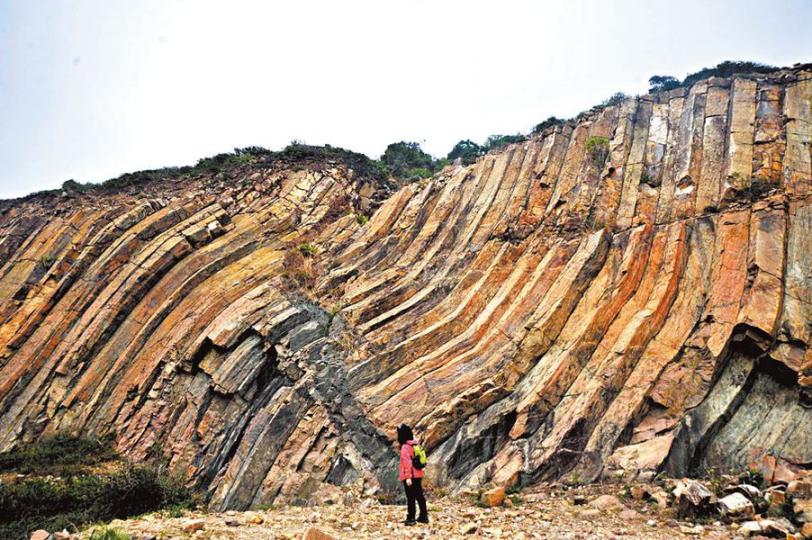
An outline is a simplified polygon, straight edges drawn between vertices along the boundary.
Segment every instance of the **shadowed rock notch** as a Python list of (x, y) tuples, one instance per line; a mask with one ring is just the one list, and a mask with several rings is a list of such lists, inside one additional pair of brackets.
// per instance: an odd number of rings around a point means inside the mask
[[(454, 489), (490, 483), (506, 485), (552, 479), (594, 480), (609, 475), (644, 478), (662, 470), (679, 475), (713, 467), (736, 470), (769, 454), (793, 468), (812, 464), (812, 147), (812, 70), (804, 67), (759, 75), (704, 79), (689, 88), (633, 98), (486, 155), (470, 166), (451, 165), (431, 178), (394, 191), (360, 177), (343, 162), (235, 166), (226, 178), (201, 175), (119, 189), (36, 196), (0, 204), (0, 449), (7, 449), (50, 434), (115, 435), (117, 449), (133, 459), (159, 461), (208, 492), (215, 508), (244, 508), (258, 503), (307, 501), (325, 483), (363, 483), (371, 492), (396, 487), (393, 430), (399, 422), (414, 424), (430, 450), (430, 479)], [(609, 140), (606, 159), (594, 160), (588, 141)]]

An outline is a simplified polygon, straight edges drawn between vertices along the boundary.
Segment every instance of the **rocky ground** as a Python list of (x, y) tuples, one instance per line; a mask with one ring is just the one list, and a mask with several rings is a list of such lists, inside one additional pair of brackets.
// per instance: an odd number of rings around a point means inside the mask
[[(403, 506), (381, 504), (371, 498), (315, 507), (287, 507), (245, 512), (208, 513), (192, 511), (176, 517), (155, 513), (128, 520), (116, 520), (109, 526), (130, 534), (134, 540), (185, 538), (218, 539), (376, 539), (425, 538), (586, 539), (637, 538), (653, 539), (692, 538), (730, 539), (753, 536), (740, 522), (724, 523), (713, 516), (703, 519), (701, 523), (676, 518), (676, 512), (663, 489), (635, 486), (550, 487), (505, 497), (501, 505), (492, 507), (468, 497), (434, 499), (429, 501), (431, 524), (408, 527), (402, 524), (405, 511)], [(80, 538), (89, 538), (92, 530), (86, 530)]]

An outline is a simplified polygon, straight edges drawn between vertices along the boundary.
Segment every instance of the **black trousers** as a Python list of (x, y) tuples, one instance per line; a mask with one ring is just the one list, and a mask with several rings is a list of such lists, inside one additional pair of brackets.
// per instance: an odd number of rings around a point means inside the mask
[(407, 520), (415, 520), (415, 501), (418, 504), (421, 518), (428, 518), (426, 503), (422, 486), (422, 479), (418, 478), (416, 479), (412, 479), (412, 485), (409, 487), (404, 479), (403, 483), (407, 499)]

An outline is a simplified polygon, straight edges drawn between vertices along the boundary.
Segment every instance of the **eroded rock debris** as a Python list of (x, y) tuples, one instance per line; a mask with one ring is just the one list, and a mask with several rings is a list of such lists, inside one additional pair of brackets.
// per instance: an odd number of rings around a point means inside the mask
[[(800, 495), (812, 476), (798, 480), (794, 490), (783, 483), (770, 487), (764, 492), (753, 485), (741, 484), (734, 477), (720, 476), (706, 485), (691, 479), (668, 479), (642, 484), (601, 484), (582, 486), (543, 483), (530, 489), (512, 493), (497, 504), (491, 504), (485, 493), (464, 492), (454, 497), (430, 495), (430, 523), (407, 527), (402, 523), (404, 506), (385, 505), (361, 493), (362, 483), (346, 486), (328, 495), (324, 505), (279, 507), (243, 512), (212, 512), (186, 511), (180, 516), (155, 513), (126, 520), (116, 520), (107, 526), (126, 533), (136, 540), (183, 537), (191, 533), (197, 538), (248, 539), (262, 538), (296, 540), (441, 538), (501, 538), (514, 540), (647, 538), (652, 539), (690, 538), (695, 537), (730, 540), (760, 537), (765, 538), (800, 539), (812, 537), (812, 522), (799, 521), (800, 516), (785, 513), (785, 505), (774, 494)], [(760, 513), (731, 514), (731, 501), (740, 499)], [(66, 540), (86, 539), (94, 532), (92, 527), (80, 533), (65, 535)], [(730, 493), (719, 497), (710, 488)]]
[[(706, 79), (684, 89), (633, 98), (486, 155), (470, 166), (450, 166), (433, 177), (384, 196), (339, 162), (319, 167), (242, 167), (227, 178), (196, 177), (109, 191), (36, 196), (0, 204), (0, 450), (57, 433), (115, 436), (116, 448), (132, 460), (160, 462), (206, 493), (214, 510), (312, 501), (325, 486), (362, 482), (368, 496), (397, 494), (392, 437), (398, 422), (413, 424), (430, 453), (428, 478), (451, 493), (488, 486), (527, 486), (543, 481), (648, 480), (661, 471), (671, 476), (740, 470), (772, 459), (771, 475), (794, 474), (812, 465), (812, 94), (812, 72), (803, 67), (761, 75)], [(602, 166), (585, 150), (593, 136), (609, 140), (608, 156)], [(379, 205), (367, 221), (353, 214), (373, 200)]]

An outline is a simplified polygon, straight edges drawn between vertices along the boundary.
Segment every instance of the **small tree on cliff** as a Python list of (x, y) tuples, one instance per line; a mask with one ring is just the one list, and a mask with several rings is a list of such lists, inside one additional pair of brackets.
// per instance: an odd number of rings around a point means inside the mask
[(520, 133), (513, 135), (499, 135), (501, 134), (490, 135), (487, 139), (483, 147), (486, 152), (504, 147), (506, 145), (525, 141), (527, 137)]
[(429, 175), (435, 170), (435, 160), (431, 155), (423, 151), (418, 142), (400, 142), (389, 144), (381, 157), (381, 161), (388, 167), (393, 176), (400, 178), (408, 178), (412, 176), (417, 176), (421, 177)]
[(484, 154), (484, 148), (471, 140), (466, 139), (458, 142), (449, 153), (447, 156), (447, 160), (452, 161), (460, 157), (463, 165), (467, 165), (472, 163), (480, 156)]
[(554, 116), (550, 116), (545, 120), (535, 126), (532, 131), (535, 134), (541, 133), (548, 128), (557, 125), (563, 124), (565, 121)]
[(679, 87), (681, 84), (679, 80), (672, 76), (656, 75), (649, 78), (649, 93), (653, 93), (661, 91), (667, 91)]

